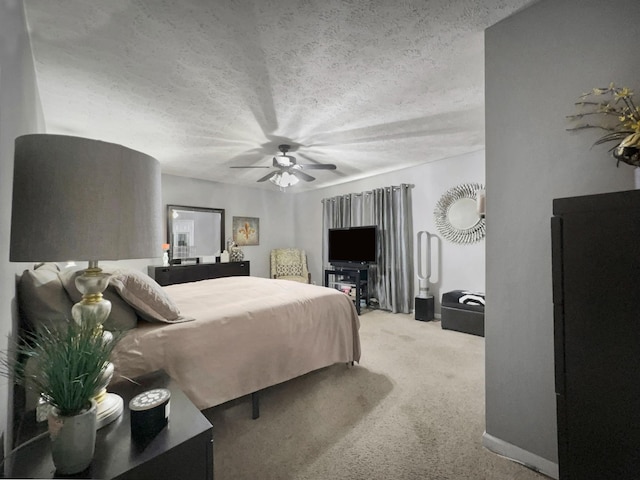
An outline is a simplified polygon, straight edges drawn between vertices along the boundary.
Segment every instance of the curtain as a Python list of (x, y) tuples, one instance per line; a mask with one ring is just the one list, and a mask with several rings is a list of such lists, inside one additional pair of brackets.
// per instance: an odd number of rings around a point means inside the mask
[(412, 308), (414, 292), (413, 258), (413, 230), (411, 192), (412, 185), (403, 184), (398, 186), (380, 188), (360, 193), (349, 194), (323, 199), (323, 264), (328, 267), (327, 253), (328, 249), (328, 229), (370, 225), (378, 225), (378, 248), (376, 265), (369, 268), (369, 281), (370, 295), (378, 300), (379, 307), (393, 312), (410, 313)]

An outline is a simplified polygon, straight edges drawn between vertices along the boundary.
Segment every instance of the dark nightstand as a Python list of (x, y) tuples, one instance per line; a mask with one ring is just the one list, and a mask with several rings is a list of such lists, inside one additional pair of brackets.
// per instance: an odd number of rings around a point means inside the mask
[[(145, 480), (190, 478), (213, 480), (213, 448), (212, 425), (191, 402), (172, 379), (163, 370), (135, 378), (137, 385), (126, 380), (108, 388), (122, 396), (125, 404), (124, 414), (118, 420), (98, 430), (94, 458), (90, 467), (82, 473), (64, 478), (88, 478)], [(137, 394), (153, 388), (167, 388), (171, 391), (169, 425), (144, 444), (134, 442), (131, 438), (129, 400)], [(6, 474), (7, 478), (56, 478), (50, 452), (48, 436), (20, 450), (7, 461), (8, 466)], [(46, 430), (46, 422), (35, 424), (35, 412), (28, 412), (20, 443)]]

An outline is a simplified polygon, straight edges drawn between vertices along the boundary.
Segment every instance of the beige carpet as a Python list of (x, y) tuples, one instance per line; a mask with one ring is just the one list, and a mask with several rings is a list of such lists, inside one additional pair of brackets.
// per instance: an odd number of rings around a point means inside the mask
[(336, 365), (266, 390), (261, 394), (261, 418), (252, 421), (250, 399), (246, 397), (204, 412), (214, 425), (214, 472), (216, 480), (245, 479), (437, 479), (538, 480), (547, 478), (481, 447), (481, 440), (484, 429), (484, 338), (440, 329), (440, 322), (418, 322), (408, 315), (371, 311), (361, 315), (362, 360), (360, 364), (350, 368), (345, 365)]

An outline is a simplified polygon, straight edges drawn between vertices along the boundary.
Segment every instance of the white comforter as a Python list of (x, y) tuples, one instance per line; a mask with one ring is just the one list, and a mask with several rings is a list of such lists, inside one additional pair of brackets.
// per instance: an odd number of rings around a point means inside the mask
[(205, 409), (338, 362), (360, 361), (359, 320), (354, 306), (349, 297), (333, 289), (289, 281), (243, 276), (200, 281), (163, 287), (184, 316), (194, 317), (196, 321), (172, 324), (148, 323), (142, 321), (119, 342), (113, 356), (116, 371), (113, 382), (162, 368), (175, 380), (199, 409)]

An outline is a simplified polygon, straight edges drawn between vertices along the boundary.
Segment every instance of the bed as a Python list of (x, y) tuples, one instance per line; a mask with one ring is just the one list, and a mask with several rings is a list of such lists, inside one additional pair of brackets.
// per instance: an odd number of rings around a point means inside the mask
[(162, 368), (176, 381), (199, 409), (209, 408), (339, 362), (349, 363), (360, 360), (359, 320), (353, 304), (347, 296), (333, 289), (289, 281), (243, 276), (221, 278), (162, 287), (183, 315), (194, 320), (170, 324), (141, 322), (120, 341), (112, 358), (116, 371), (115, 377), (131, 377)]
[[(349, 297), (334, 289), (290, 281), (247, 276), (227, 277), (161, 287), (147, 275), (135, 270), (103, 267), (112, 276), (104, 296), (113, 303), (111, 314), (104, 325), (109, 330), (128, 330), (117, 345), (112, 358), (115, 368), (113, 383), (159, 369), (166, 370), (199, 409), (205, 409), (253, 393), (255, 418), (257, 414), (257, 392), (263, 389), (335, 363), (351, 363), (360, 361), (359, 317)], [(57, 325), (69, 320), (71, 306), (82, 297), (75, 287), (76, 270), (63, 269), (55, 264), (44, 264), (23, 273), (18, 284), (18, 297), (21, 315), (27, 329), (42, 323)]]

